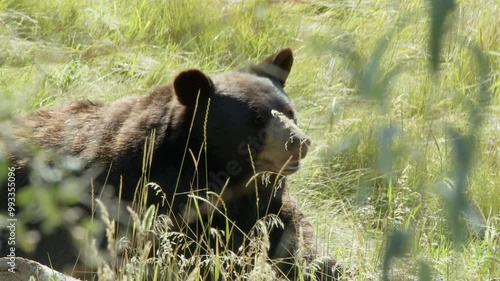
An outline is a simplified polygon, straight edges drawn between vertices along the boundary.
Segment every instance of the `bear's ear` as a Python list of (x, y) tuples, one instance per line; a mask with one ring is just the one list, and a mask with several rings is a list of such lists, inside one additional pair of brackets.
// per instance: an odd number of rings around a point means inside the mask
[(260, 63), (252, 69), (259, 74), (263, 74), (271, 77), (276, 79), (283, 85), (284, 85), (292, 67), (294, 59), (292, 50), (289, 48), (285, 48), (270, 56)]
[(198, 94), (200, 95), (199, 102), (203, 101), (207, 99), (209, 95), (213, 88), (213, 82), (209, 77), (199, 70), (195, 69), (189, 69), (182, 72), (178, 74), (174, 80), (174, 88), (176, 96), (180, 103), (186, 106), (194, 106), (196, 102)]

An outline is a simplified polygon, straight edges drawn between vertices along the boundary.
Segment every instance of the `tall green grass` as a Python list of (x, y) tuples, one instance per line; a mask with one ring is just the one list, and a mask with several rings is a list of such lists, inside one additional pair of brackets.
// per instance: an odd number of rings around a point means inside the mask
[[(291, 188), (332, 254), (357, 272), (355, 280), (376, 280), (384, 277), (391, 280), (434, 280), (438, 275), (447, 280), (493, 280), (500, 277), (499, 243), (500, 207), (500, 49), (500, 4), (495, 1), (330, 1), (143, 1), (139, 0), (117, 1), (16, 1), (0, 0), (0, 113), (3, 120), (21, 112), (74, 99), (113, 100), (123, 96), (143, 93), (162, 83), (168, 83), (180, 69), (195, 67), (214, 73), (242, 66), (283, 46), (290, 46), (295, 50), (296, 62), (286, 88), (297, 104), (300, 125), (313, 137), (314, 146), (298, 174), (291, 176)], [(455, 5), (437, 7), (439, 3)]]

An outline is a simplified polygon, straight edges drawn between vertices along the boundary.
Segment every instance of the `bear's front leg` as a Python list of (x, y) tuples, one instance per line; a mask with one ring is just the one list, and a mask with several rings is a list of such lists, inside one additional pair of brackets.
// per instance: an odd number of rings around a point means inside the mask
[(318, 245), (313, 226), (305, 219), (303, 214), (297, 207), (296, 201), (285, 191), (280, 198), (282, 207), (279, 213), (279, 216), (283, 224), (283, 228), (273, 228), (270, 235), (270, 244), (269, 257), (274, 263), (280, 274), (290, 280), (322, 280), (326, 280), (330, 281), (342, 279), (342, 272), (335, 259), (328, 256), (324, 256), (320, 245)]

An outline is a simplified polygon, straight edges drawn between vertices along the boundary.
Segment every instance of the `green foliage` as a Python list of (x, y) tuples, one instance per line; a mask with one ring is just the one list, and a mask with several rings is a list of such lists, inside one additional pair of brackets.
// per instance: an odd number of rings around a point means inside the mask
[[(185, 0), (67, 1), (0, 0), (0, 118), (6, 119), (16, 113), (73, 99), (112, 100), (128, 95), (139, 94), (169, 81), (181, 69), (195, 67), (214, 73), (242, 66), (283, 46), (292, 46), (297, 58), (286, 88), (297, 104), (300, 121), (314, 140), (314, 146), (297, 174), (291, 177), (291, 188), (331, 251), (344, 264), (356, 268), (355, 280), (374, 280), (382, 277), (391, 280), (433, 280), (440, 275), (447, 280), (492, 280), (500, 277), (498, 253), (500, 216), (500, 138), (498, 125), (500, 116), (500, 4), (494, 1), (437, 1), (245, 1)], [(166, 219), (147, 206), (135, 206), (134, 228), (150, 229), (160, 241), (161, 251), (152, 269), (157, 280), (185, 279), (194, 280), (202, 278), (199, 272), (186, 272), (188, 265), (197, 264), (198, 260), (182, 260), (174, 242), (185, 238), (168, 230)], [(58, 185), (56, 180), (53, 185), (32, 193), (19, 194), (21, 202), (39, 199), (38, 209), (46, 213), (48, 230), (62, 221), (61, 215), (78, 196)], [(147, 270), (145, 255), (151, 250), (144, 240), (139, 249), (134, 249), (124, 274), (137, 279)], [(210, 257), (217, 276), (228, 276), (227, 268), (238, 263), (262, 264), (260, 255), (254, 261), (226, 254)], [(118, 263), (101, 268), (102, 275), (115, 278)], [(253, 272), (252, 280), (264, 280), (262, 273)], [(5, 153), (0, 150), (0, 167), (4, 166)], [(256, 229), (256, 237), (265, 237), (265, 233)]]

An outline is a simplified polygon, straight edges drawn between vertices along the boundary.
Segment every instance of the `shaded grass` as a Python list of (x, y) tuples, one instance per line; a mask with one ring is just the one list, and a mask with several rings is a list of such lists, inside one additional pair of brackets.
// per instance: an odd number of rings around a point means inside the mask
[[(498, 233), (500, 206), (500, 151), (499, 119), (500, 113), (500, 42), (500, 6), (494, 1), (459, 1), (445, 23), (440, 57), (433, 56), (436, 73), (431, 72), (428, 43), (430, 4), (422, 1), (310, 1), (306, 3), (247, 1), (123, 1), (119, 2), (71, 1), (0, 1), (0, 86), (3, 102), (0, 107), (3, 119), (12, 113), (59, 103), (69, 99), (113, 100), (126, 95), (139, 94), (168, 81), (182, 68), (196, 67), (215, 73), (243, 65), (251, 58), (261, 57), (282, 46), (293, 46), (297, 59), (286, 88), (297, 104), (301, 123), (313, 137), (315, 151), (308, 156), (302, 170), (292, 177), (292, 188), (330, 249), (342, 262), (357, 267), (359, 280), (380, 278), (385, 250), (394, 245), (400, 252), (387, 270), (395, 280), (408, 280), (416, 276), (443, 276), (448, 280), (484, 280), (499, 278)], [(471, 162), (466, 179), (465, 202), (479, 215), (484, 235), (467, 234), (458, 248), (454, 242), (452, 227), (465, 225), (460, 222), (450, 225), (447, 214), (451, 206), (440, 195), (455, 187), (456, 179), (452, 171), (458, 162), (453, 146), (472, 135), (474, 152), (465, 160)], [(488, 81), (489, 104), (481, 103), (481, 86)], [(482, 75), (481, 68), (486, 66), (474, 55), (474, 45), (491, 67)], [(482, 119), (479, 125), (470, 121), (473, 108)]]

